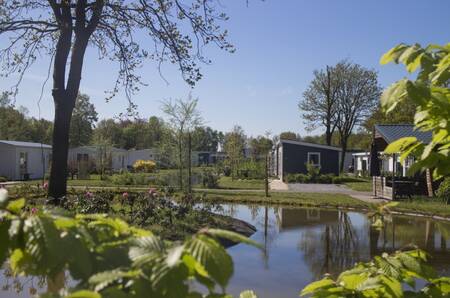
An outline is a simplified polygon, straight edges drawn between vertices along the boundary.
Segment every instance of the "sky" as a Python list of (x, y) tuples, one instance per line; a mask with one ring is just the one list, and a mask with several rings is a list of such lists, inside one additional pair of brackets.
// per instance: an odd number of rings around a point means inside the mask
[[(185, 83), (176, 67), (167, 64), (162, 67), (163, 80), (153, 62), (147, 64), (139, 71), (148, 86), (142, 88), (133, 98), (141, 117), (148, 117), (154, 115), (163, 117), (161, 102), (166, 99), (186, 98), (190, 92), (199, 99), (199, 109), (207, 125), (222, 131), (230, 131), (234, 125), (241, 125), (249, 137), (268, 133), (277, 134), (283, 131), (293, 131), (301, 135), (316, 134), (322, 131), (307, 132), (297, 105), (313, 76), (313, 71), (346, 59), (378, 72), (380, 86), (385, 87), (407, 75), (404, 68), (396, 65), (380, 65), (379, 60), (383, 53), (399, 43), (442, 44), (450, 42), (450, 0), (264, 0), (250, 0), (247, 7), (245, 0), (220, 0), (221, 8), (231, 18), (223, 25), (229, 32), (229, 39), (236, 48), (236, 52), (231, 54), (213, 47), (207, 47), (203, 52), (213, 63), (202, 66), (203, 79), (192, 88)], [(120, 94), (110, 102), (106, 102), (104, 91), (112, 88), (117, 70), (117, 66), (105, 61), (98, 61), (95, 50), (89, 50), (85, 61), (80, 91), (89, 95), (97, 110), (100, 119), (114, 117), (124, 112), (128, 105), (124, 95)], [(51, 96), (51, 79), (44, 90), (39, 113), (38, 104), (40, 91), (48, 70), (48, 57), (43, 57), (25, 74), (15, 105), (27, 107), (30, 116), (53, 119), (53, 102)], [(17, 76), (0, 80), (0, 90), (8, 90), (14, 84)]]

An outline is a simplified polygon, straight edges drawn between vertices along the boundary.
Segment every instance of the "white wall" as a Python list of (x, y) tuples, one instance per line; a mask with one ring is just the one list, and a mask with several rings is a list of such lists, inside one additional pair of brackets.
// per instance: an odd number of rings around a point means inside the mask
[(155, 149), (144, 149), (140, 150), (129, 150), (128, 153), (128, 165), (131, 166), (138, 160), (150, 160), (157, 161), (157, 154)]
[(30, 179), (40, 179), (44, 177), (45, 173), (47, 173), (49, 169), (49, 164), (51, 149), (47, 148), (24, 147), (15, 147), (16, 155), (16, 179), (21, 179), (19, 167), (20, 153), (23, 152), (28, 154), (28, 158), (27, 171), (30, 175)]
[(15, 147), (7, 144), (0, 143), (0, 176), (6, 177), (7, 178), (13, 180), (18, 179), (16, 178), (15, 161)]

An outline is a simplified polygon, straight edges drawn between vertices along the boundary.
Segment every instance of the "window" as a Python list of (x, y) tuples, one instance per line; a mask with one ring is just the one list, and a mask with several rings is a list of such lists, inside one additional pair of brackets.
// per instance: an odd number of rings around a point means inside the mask
[(316, 152), (308, 152), (307, 159), (308, 164), (312, 164), (317, 167), (320, 167), (320, 153)]

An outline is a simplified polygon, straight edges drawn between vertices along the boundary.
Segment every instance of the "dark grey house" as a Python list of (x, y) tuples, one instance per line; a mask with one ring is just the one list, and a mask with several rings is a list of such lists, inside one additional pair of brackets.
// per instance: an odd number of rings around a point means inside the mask
[(339, 165), (341, 149), (336, 147), (316, 144), (298, 141), (286, 140), (280, 140), (274, 147), (271, 157), (272, 162), (271, 165), (272, 174), (282, 179), (284, 175), (298, 173), (307, 173), (306, 164), (311, 163), (319, 167), (322, 174), (339, 174)]

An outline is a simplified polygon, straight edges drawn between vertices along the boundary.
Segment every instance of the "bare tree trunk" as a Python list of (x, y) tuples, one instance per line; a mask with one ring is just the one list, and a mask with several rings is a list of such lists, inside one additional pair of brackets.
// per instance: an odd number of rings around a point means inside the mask
[(347, 148), (347, 141), (341, 139), (341, 150), (342, 148), (340, 161), (339, 168), (339, 174), (342, 174), (344, 170), (345, 157)]
[(191, 138), (191, 134), (189, 131), (188, 136), (188, 191), (190, 195), (192, 192), (192, 158), (191, 153), (192, 155)]
[[(69, 135), (72, 107), (70, 104), (71, 99), (61, 99), (56, 97), (59, 95), (55, 95), (55, 112), (52, 149), (52, 165), (50, 174), (49, 189), (49, 197), (53, 198), (53, 203), (58, 204), (58, 200), (66, 195), (67, 180), (66, 182), (67, 174), (67, 165), (69, 142)], [(63, 101), (67, 100), (68, 104)]]
[(265, 196), (267, 197), (271, 196), (269, 194), (269, 186), (268, 175), (269, 177), (268, 172), (268, 155), (266, 155), (265, 160)]
[(179, 179), (180, 191), (183, 191), (183, 166), (182, 149), (182, 133), (180, 133), (179, 140), (179, 149)]
[(331, 146), (332, 137), (331, 126), (332, 125), (328, 124), (326, 126), (326, 144), (329, 146)]

